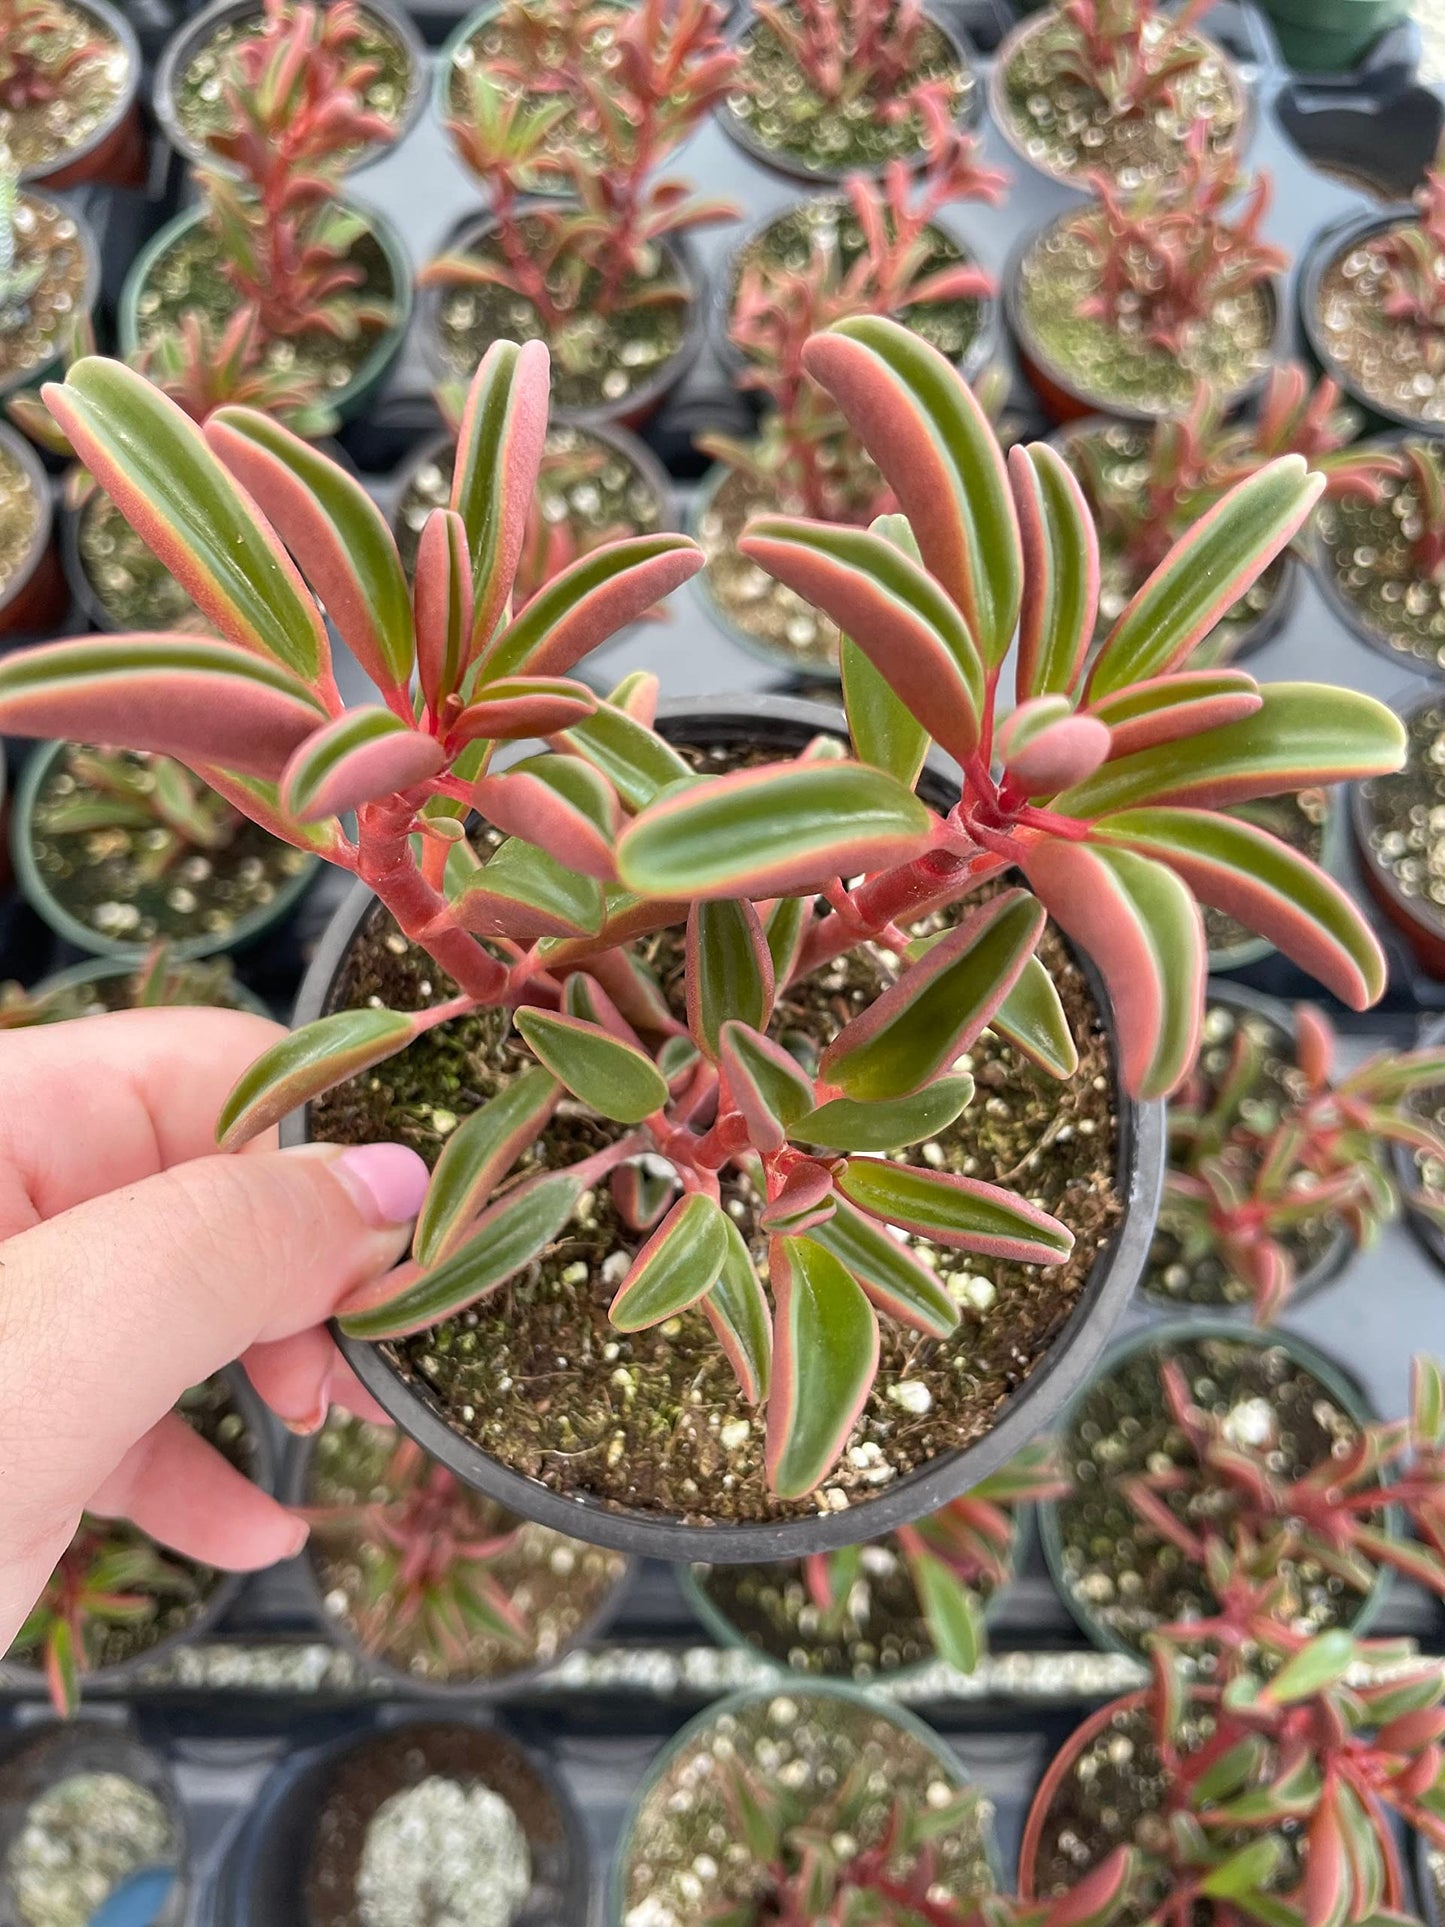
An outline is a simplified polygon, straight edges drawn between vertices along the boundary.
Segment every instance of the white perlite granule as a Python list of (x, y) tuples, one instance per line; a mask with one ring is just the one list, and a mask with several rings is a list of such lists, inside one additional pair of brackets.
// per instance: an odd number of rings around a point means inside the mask
[(511, 1927), (533, 1884), (527, 1839), (512, 1809), (494, 1790), (480, 1784), (466, 1788), (450, 1778), (432, 1777), (385, 1800), (369, 1826), (357, 1878), (357, 1896), (364, 1927)]
[[(8, 1874), (20, 1920), (28, 1927), (86, 1927), (99, 1907), (133, 1875), (146, 1868), (174, 1866), (177, 1846), (174, 1828), (159, 1798), (127, 1777), (113, 1772), (81, 1772), (63, 1779), (39, 1797), (29, 1811), (9, 1854)], [(0, 1911), (8, 1913), (0, 1896)]]

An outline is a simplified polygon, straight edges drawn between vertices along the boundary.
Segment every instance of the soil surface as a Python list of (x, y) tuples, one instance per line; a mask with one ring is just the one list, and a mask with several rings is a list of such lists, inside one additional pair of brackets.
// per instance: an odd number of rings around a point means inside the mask
[[(32, 1804), (6, 1858), (6, 1884), (18, 1913), (17, 1927), (90, 1927), (97, 1908), (142, 1869), (175, 1867), (181, 1846), (171, 1817), (156, 1794), (117, 1772), (87, 1771), (70, 1774), (45, 1790)], [(0, 1889), (0, 1906), (9, 1896)]]
[(208, 624), (182, 587), (130, 526), (109, 496), (97, 489), (80, 508), (76, 530), (77, 551), (90, 589), (118, 631), (210, 633)]
[(87, 256), (75, 217), (68, 208), (45, 196), (20, 191), (13, 219), (16, 270), (22, 274), (40, 265), (42, 272), (36, 285), (0, 327), (0, 385), (8, 389), (41, 372), (54, 360), (72, 323), (86, 311)]
[(43, 0), (32, 11), (28, 28), (42, 84), (84, 48), (88, 56), (62, 80), (33, 90), (35, 97), (6, 112), (6, 141), (17, 169), (24, 174), (59, 169), (69, 156), (91, 141), (114, 113), (131, 82), (131, 57), (112, 30), (84, 8), (58, 0)]
[(1445, 672), (1445, 580), (1431, 581), (1415, 568), (1411, 553), (1424, 525), (1418, 490), (1408, 481), (1384, 475), (1376, 480), (1382, 496), (1378, 503), (1354, 492), (1322, 499), (1315, 512), (1318, 550), (1335, 588), (1373, 644), (1400, 658), (1409, 668), (1435, 675)]
[(1316, 318), (1322, 344), (1348, 384), (1363, 400), (1411, 420), (1431, 425), (1437, 432), (1445, 422), (1445, 362), (1441, 362), (1439, 336), (1425, 336), (1407, 321), (1391, 320), (1383, 310), (1393, 278), (1380, 250), (1381, 235), (1359, 240), (1340, 251), (1321, 275), (1316, 300)]
[(19, 578), (32, 553), (41, 521), (41, 508), (27, 471), (9, 449), (0, 444), (0, 596), (19, 586)]
[(1361, 787), (1370, 826), (1367, 839), (1369, 853), (1382, 876), (1406, 901), (1410, 912), (1431, 932), (1445, 930), (1445, 700), (1427, 700), (1406, 717), (1407, 759), (1402, 771), (1368, 780)]

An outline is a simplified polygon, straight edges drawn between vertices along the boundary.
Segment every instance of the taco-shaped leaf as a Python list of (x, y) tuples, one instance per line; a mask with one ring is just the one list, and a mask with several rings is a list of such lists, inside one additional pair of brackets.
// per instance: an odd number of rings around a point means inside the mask
[(831, 1170), (827, 1164), (801, 1160), (793, 1166), (777, 1193), (760, 1214), (760, 1225), (770, 1233), (801, 1233), (827, 1221), (836, 1209)]
[(353, 476), (272, 418), (250, 407), (221, 407), (208, 418), (203, 433), (214, 451), (254, 498), (288, 548), (329, 617), (367, 675), (381, 689), (395, 692), (406, 688), (415, 662), (411, 598), (394, 538), (380, 510)]
[(608, 781), (590, 763), (568, 754), (548, 753), (524, 759), (500, 775), (483, 777), (472, 787), (476, 807), (499, 828), (545, 848), (577, 872), (607, 880), (613, 875), (612, 843), (620, 817), (616, 795)]
[(711, 1057), (717, 1057), (720, 1031), (732, 1019), (757, 1031), (764, 1030), (773, 1006), (773, 963), (757, 909), (745, 898), (695, 904), (689, 914), (686, 943), (686, 985), (689, 1028), (696, 1043)]
[(1231, 489), (1178, 543), (1132, 599), (1103, 644), (1088, 680), (1091, 698), (1107, 695), (1179, 667), (1301, 528), (1326, 484), (1324, 476), (1311, 472), (1301, 456), (1287, 455), (1275, 460)]
[(783, 1237), (772, 1242), (770, 1272), (775, 1311), (772, 1382), (767, 1411), (766, 1467), (769, 1485), (781, 1498), (801, 1498), (816, 1487), (840, 1454), (876, 1375), (879, 1350), (877, 1316), (859, 1285), (838, 1259), (809, 1237)]
[(1021, 974), (989, 1022), (992, 1029), (1013, 1044), (1046, 1073), (1061, 1080), (1072, 1076), (1079, 1066), (1078, 1052), (1059, 993), (1044, 964), (1035, 956), (1028, 959)]
[(227, 1097), (217, 1118), (216, 1137), (221, 1148), (229, 1151), (272, 1126), (298, 1107), (401, 1051), (425, 1028), (426, 1012), (409, 1013), (369, 1008), (334, 1013), (287, 1034), (247, 1068)]
[(1199, 901), (1232, 917), (1265, 938), (1354, 1009), (1365, 1010), (1383, 995), (1388, 969), (1379, 942), (1344, 889), (1318, 867), (1272, 834), (1236, 818), (1207, 811), (1162, 808), (1123, 812), (1096, 823), (1095, 835), (1164, 863), (1180, 877)]
[(348, 710), (301, 743), (284, 770), (279, 788), (282, 805), (301, 822), (314, 822), (349, 811), (365, 803), (410, 787), (442, 771), (447, 758), (436, 738), (409, 726), (389, 710), (370, 705)]
[(727, 1247), (723, 1265), (711, 1290), (700, 1304), (734, 1372), (745, 1400), (756, 1406), (768, 1397), (772, 1351), (771, 1309), (741, 1233), (731, 1218), (724, 1212)]
[(1003, 1187), (952, 1174), (878, 1160), (850, 1158), (834, 1180), (839, 1192), (865, 1214), (948, 1246), (1025, 1263), (1053, 1265), (1070, 1255), (1074, 1235), (1054, 1217)]
[(1085, 779), (1104, 763), (1111, 751), (1110, 732), (1104, 724), (1089, 715), (1073, 714), (1057, 719), (1034, 734), (1019, 748), (999, 746), (1006, 765), (1006, 778), (1011, 790), (1026, 797), (1046, 797)]
[(1097, 964), (1108, 986), (1119, 1035), (1120, 1063), (1125, 1087), (1137, 1097), (1158, 1098), (1172, 1091), (1194, 1062), (1202, 1018), (1207, 957), (1201, 914), (1183, 883), (1162, 865), (1125, 849), (1046, 839), (1028, 850), (1023, 866), (1031, 884), (1054, 919)]
[(635, 954), (625, 951), (601, 955), (589, 964), (589, 971), (605, 989), (620, 1013), (639, 1031), (675, 1033), (682, 1029), (664, 997), (655, 973)]
[(589, 937), (572, 939), (562, 938), (542, 940), (540, 955), (549, 968), (560, 970), (586, 963), (590, 969), (618, 945), (633, 942), (637, 937), (683, 922), (690, 906), (685, 902), (652, 902), (613, 886), (601, 886), (605, 906), (600, 931)]
[(668, 1095), (665, 1081), (651, 1059), (598, 1026), (555, 1012), (525, 1006), (514, 1013), (516, 1026), (535, 1055), (569, 1091), (598, 1114), (626, 1124), (635, 1124), (665, 1107)]
[(598, 698), (582, 683), (563, 677), (517, 677), (500, 679), (485, 686), (484, 691), (464, 709), (449, 735), (453, 743), (480, 740), (512, 740), (550, 736), (592, 716), (598, 709)]
[(959, 372), (922, 338), (891, 320), (872, 316), (847, 319), (809, 341), (803, 355), (806, 370), (833, 396), (889, 484), (912, 529), (926, 567), (958, 605), (987, 669), (1001, 664), (1014, 635), (1022, 593), (1022, 561), (1019, 528), (1005, 464), (990, 424)]
[(472, 1226), (472, 1236), (448, 1258), (428, 1271), (407, 1265), (359, 1295), (337, 1315), (341, 1329), (351, 1337), (372, 1341), (401, 1336), (430, 1326), (467, 1308), (533, 1261), (558, 1237), (582, 1194), (583, 1183), (566, 1171), (543, 1174), (516, 1186), (487, 1208)]
[(620, 708), (604, 702), (591, 716), (569, 728), (554, 741), (554, 747), (582, 756), (606, 776), (625, 803), (633, 810), (643, 809), (662, 790), (676, 782), (694, 779), (691, 767), (661, 736)]
[(519, 674), (558, 675), (566, 673), (594, 649), (644, 614), (703, 567), (703, 552), (688, 538), (677, 534), (657, 533), (620, 538), (591, 550), (545, 584), (498, 637), (483, 658), (479, 695), (496, 678)]
[(618, 872), (626, 886), (644, 896), (701, 900), (714, 897), (794, 895), (838, 877), (887, 867), (922, 854), (934, 841), (936, 819), (911, 792), (887, 773), (850, 762), (790, 764), (738, 772), (669, 795), (642, 812), (624, 832), (617, 849)]
[(908, 1572), (917, 1592), (930, 1638), (939, 1657), (963, 1674), (973, 1673), (983, 1650), (984, 1636), (980, 1607), (977, 1596), (963, 1583), (948, 1564), (925, 1548), (918, 1549), (908, 1560)]
[(877, 1309), (889, 1318), (933, 1337), (946, 1337), (958, 1324), (959, 1310), (934, 1272), (922, 1264), (890, 1231), (840, 1200), (833, 1216), (808, 1235), (832, 1253), (858, 1281)]
[(868, 1101), (839, 1098), (827, 1102), (798, 1120), (788, 1133), (794, 1142), (835, 1151), (866, 1153), (887, 1153), (925, 1140), (951, 1125), (972, 1099), (975, 1081), (967, 1073), (938, 1078), (909, 1096)]
[(223, 637), (285, 665), (307, 683), (329, 673), (329, 648), (320, 612), (288, 554), (255, 505), (213, 454), (199, 428), (160, 390), (120, 362), (88, 355), (72, 365), (63, 384), (45, 384), (42, 395), (83, 465)]
[(787, 984), (797, 964), (812, 915), (813, 898), (805, 896), (779, 898), (764, 916), (764, 927), (773, 969), (775, 986)]
[(1119, 1847), (1089, 1873), (1083, 1876), (1068, 1893), (1051, 1904), (1052, 1927), (1108, 1927), (1127, 1898), (1138, 1871), (1139, 1855), (1133, 1847)]
[(527, 941), (550, 937), (594, 936), (603, 928), (604, 894), (600, 882), (569, 868), (545, 850), (516, 836), (505, 841), (479, 870), (468, 867), (458, 874), (459, 892), (450, 896), (452, 912), (459, 925), (480, 935)]
[[(472, 622), (472, 580), (465, 525), (454, 511), (435, 507), (424, 522), (418, 544), (414, 587), (417, 666), (422, 693), (432, 718), (440, 717), (448, 698), (459, 692), (465, 675)], [(474, 729), (473, 736), (485, 733)]]
[(544, 344), (494, 341), (472, 380), (459, 428), (449, 507), (461, 516), (467, 532), (473, 583), (473, 633), (468, 652), (474, 658), (492, 637), (511, 594), (544, 449), (550, 392), (549, 357)]
[(1016, 676), (1016, 697), (1019, 702), (1054, 693), (1072, 694), (1078, 683), (1097, 619), (1100, 584), (1099, 544), (1094, 522), (1081, 486), (1065, 460), (1046, 443), (1011, 449), (1007, 466), (1022, 540), (1023, 578)]
[[(915, 786), (929, 747), (930, 733), (908, 710), (864, 651), (846, 635), (841, 640), (839, 668), (849, 732), (858, 760), (889, 772), (911, 790)], [(894, 513), (876, 518), (871, 527), (873, 533), (886, 540), (915, 562), (919, 560), (917, 545), (905, 518)]]
[(629, 1332), (649, 1328), (696, 1304), (713, 1286), (728, 1257), (727, 1216), (713, 1199), (695, 1192), (677, 1203), (637, 1254), (609, 1309), (609, 1321), (619, 1330)]
[(1086, 820), (1148, 804), (1174, 803), (1215, 808), (1312, 786), (1390, 773), (1402, 766), (1406, 739), (1399, 718), (1373, 698), (1334, 685), (1271, 683), (1260, 687), (1261, 705), (1254, 713), (1190, 739), (1149, 748), (1112, 761), (1081, 784), (1061, 794), (1050, 807), (1057, 812)]
[(447, 1140), (435, 1169), (415, 1231), (413, 1254), (420, 1264), (431, 1267), (452, 1254), (467, 1237), (473, 1221), (526, 1147), (537, 1139), (555, 1107), (561, 1086), (545, 1069), (534, 1067), (524, 1070), (488, 1102), (466, 1117)]
[(83, 638), (40, 646), (0, 657), (0, 733), (95, 742), (228, 766), (244, 775), (275, 779), (299, 744), (325, 722), (325, 711), (289, 671), (242, 648), (212, 639), (140, 634)]
[(1182, 671), (1138, 683), (1090, 703), (1087, 713), (1109, 726), (1111, 761), (1141, 750), (1193, 736), (1249, 716), (1260, 708), (1262, 699), (1255, 679), (1239, 669)]
[(978, 745), (984, 694), (984, 672), (977, 648), (957, 607), (924, 568), (882, 536), (861, 529), (788, 517), (767, 516), (752, 518), (738, 542), (740, 552), (828, 616), (868, 658), (907, 710), (961, 763), (971, 756)]
[(821, 1074), (850, 1098), (867, 1102), (904, 1096), (918, 1090), (974, 1042), (1019, 977), (1041, 934), (1045, 921), (1043, 909), (1024, 891), (1007, 891), (971, 912), (837, 1036), (822, 1055)]
[(733, 1103), (745, 1118), (751, 1143), (760, 1151), (780, 1151), (793, 1124), (814, 1107), (813, 1083), (779, 1043), (737, 1021), (724, 1022), (719, 1032), (718, 1058)]

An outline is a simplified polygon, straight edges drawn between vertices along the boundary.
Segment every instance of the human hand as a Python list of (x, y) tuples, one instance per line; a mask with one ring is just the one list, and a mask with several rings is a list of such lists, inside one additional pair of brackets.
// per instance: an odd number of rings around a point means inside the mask
[(0, 1039), (0, 1655), (6, 1651), (85, 1512), (128, 1517), (157, 1540), (205, 1564), (256, 1570), (299, 1551), (305, 1525), (251, 1484), (171, 1410), (185, 1389), (240, 1357), (261, 1395), (294, 1430), (316, 1430), (333, 1395), (367, 1416), (381, 1416), (337, 1355), (324, 1323), (339, 1302), (392, 1267), (406, 1250), (428, 1178), (421, 1158), (401, 1145), (278, 1151), (274, 1131), (230, 1156), (214, 1152), (214, 1118), (237, 1076), (280, 1032), (256, 1015), (207, 1009), (148, 1009), (14, 1032)]

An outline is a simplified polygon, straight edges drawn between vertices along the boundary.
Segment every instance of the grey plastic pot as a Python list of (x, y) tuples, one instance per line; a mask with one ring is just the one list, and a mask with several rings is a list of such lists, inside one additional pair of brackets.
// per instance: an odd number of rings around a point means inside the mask
[(127, 78), (110, 110), (85, 141), (52, 164), (40, 163), (20, 170), (21, 184), (36, 183), (52, 189), (72, 188), (95, 183), (135, 188), (144, 184), (145, 138), (137, 102), (143, 63), (136, 31), (127, 16), (107, 0), (70, 0), (82, 12), (91, 15), (119, 44), (127, 60)]
[(1258, 0), (1265, 14), (1269, 17), (1281, 55), (1290, 67), (1301, 73), (1338, 73), (1354, 68), (1384, 32), (1409, 16), (1409, 0)]
[[(32, 837), (33, 817), (40, 791), (55, 762), (70, 746), (64, 742), (38, 745), (27, 761), (16, 793), (11, 830), (11, 853), (17, 879), (28, 902), (58, 936), (82, 950), (132, 968), (147, 955), (151, 944), (108, 937), (77, 919), (51, 890), (36, 861)], [(208, 934), (181, 940), (171, 946), (171, 955), (178, 961), (194, 960), (248, 947), (281, 924), (291, 914), (315, 877), (321, 860), (314, 857), (278, 891), (272, 902), (239, 919), (222, 941)]]
[[(882, 1534), (937, 1508), (1000, 1468), (1026, 1443), (1046, 1431), (1096, 1359), (1144, 1270), (1165, 1167), (1164, 1105), (1134, 1102), (1119, 1091), (1119, 1188), (1126, 1214), (1106, 1250), (1100, 1253), (1069, 1317), (1047, 1356), (1002, 1408), (992, 1429), (977, 1442), (903, 1477), (847, 1511), (814, 1514), (772, 1523), (692, 1526), (668, 1516), (566, 1497), (504, 1466), (451, 1428), (437, 1409), (396, 1371), (379, 1347), (336, 1333), (347, 1360), (397, 1424), (466, 1484), (484, 1492), (514, 1513), (598, 1544), (664, 1559), (762, 1563), (828, 1550)], [(844, 733), (838, 711), (797, 699), (759, 696), (670, 702), (659, 710), (658, 725), (671, 738), (770, 746), (793, 754), (820, 731)], [(298, 998), (294, 1021), (301, 1025), (323, 1014), (333, 982), (374, 899), (359, 886), (348, 895), (315, 955)], [(938, 802), (951, 803), (957, 788), (934, 763), (919, 788)], [(282, 1126), (285, 1144), (306, 1141), (306, 1116), (295, 1112)], [(1101, 1010), (1109, 1009), (1099, 979), (1084, 965)]]
[[(186, 22), (169, 39), (156, 68), (152, 97), (155, 115), (171, 146), (193, 165), (228, 173), (236, 172), (233, 166), (187, 131), (176, 108), (177, 83), (191, 62), (220, 28), (251, 17), (260, 22), (264, 11), (260, 0), (214, 0)], [(406, 99), (397, 120), (394, 140), (367, 144), (347, 167), (346, 173), (356, 173), (384, 157), (406, 136), (421, 112), (427, 93), (427, 52), (409, 13), (387, 0), (360, 0), (360, 12), (373, 18), (397, 38), (409, 59)]]
[[(1293, 1331), (1265, 1330), (1224, 1317), (1190, 1317), (1145, 1327), (1109, 1350), (1093, 1377), (1061, 1419), (1060, 1437), (1071, 1424), (1077, 1405), (1094, 1385), (1111, 1377), (1128, 1360), (1150, 1350), (1167, 1357), (1184, 1344), (1208, 1338), (1226, 1339), (1261, 1349), (1280, 1348), (1317, 1379), (1337, 1405), (1361, 1428), (1379, 1420), (1360, 1389), (1334, 1362)], [(1140, 1659), (1139, 1651), (1095, 1616), (1089, 1605), (1069, 1583), (1065, 1565), (1065, 1549), (1057, 1502), (1050, 1500), (1037, 1505), (1039, 1534), (1050, 1578), (1059, 1597), (1093, 1645), (1100, 1650)], [(1392, 1569), (1382, 1565), (1348, 1630), (1362, 1636), (1376, 1620), (1392, 1586)]]
[(1417, 210), (1407, 203), (1346, 218), (1324, 228), (1317, 234), (1301, 264), (1298, 280), (1299, 321), (1312, 358), (1323, 373), (1333, 379), (1351, 402), (1363, 412), (1368, 426), (1401, 428), (1431, 439), (1445, 437), (1445, 421), (1427, 422), (1363, 395), (1325, 343), (1319, 321), (1320, 289), (1325, 274), (1340, 256), (1367, 240), (1403, 222), (1419, 220)]

